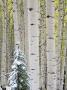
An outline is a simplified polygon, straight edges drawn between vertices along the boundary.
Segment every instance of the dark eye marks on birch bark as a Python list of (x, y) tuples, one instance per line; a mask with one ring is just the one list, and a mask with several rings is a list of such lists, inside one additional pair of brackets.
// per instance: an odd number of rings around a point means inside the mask
[(29, 25), (33, 25), (32, 26), (36, 24), (32, 23)]
[[(33, 11), (33, 8), (29, 8), (29, 11)], [(32, 23), (30, 25), (32, 26), (36, 24)]]
[(47, 15), (47, 18), (55, 18), (53, 16)]
[(29, 8), (29, 11), (33, 11), (33, 8)]

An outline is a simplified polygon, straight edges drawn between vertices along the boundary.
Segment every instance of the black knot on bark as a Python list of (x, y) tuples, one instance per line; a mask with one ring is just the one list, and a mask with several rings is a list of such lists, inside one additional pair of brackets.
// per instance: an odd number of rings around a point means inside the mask
[(50, 18), (52, 16), (48, 15), (47, 14), (47, 18)]
[(32, 11), (33, 9), (34, 8), (29, 8), (29, 11)]
[(31, 25), (34, 25), (32, 22)]

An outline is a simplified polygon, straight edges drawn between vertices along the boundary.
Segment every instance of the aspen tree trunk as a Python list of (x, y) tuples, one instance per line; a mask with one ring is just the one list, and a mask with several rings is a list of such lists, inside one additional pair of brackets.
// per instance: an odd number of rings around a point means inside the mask
[(56, 53), (57, 57), (56, 55), (57, 59), (56, 57), (57, 61), (57, 89), (60, 90), (60, 72), (61, 58), (60, 54), (61, 52), (61, 39), (62, 35), (61, 34), (63, 26), (62, 24), (63, 20), (62, 21), (63, 15), (63, 3), (61, 3), (61, 0), (57, 1), (59, 2), (57, 6), (56, 8), (55, 6), (55, 10), (57, 10), (54, 12), (58, 12), (58, 16), (56, 16), (55, 21), (55, 25), (58, 27), (55, 28), (56, 34)]
[(1, 84), (1, 66), (2, 54), (2, 42), (3, 30), (3, 22), (2, 17), (3, 19), (2, 14), (2, 8), (0, 7), (1, 16), (0, 17), (0, 86)]
[(25, 30), (25, 42), (24, 51), (27, 61), (26, 59), (27, 67), (27, 72), (29, 69), (29, 61), (28, 63), (29, 57), (29, 47), (28, 34), (28, 5), (27, 0), (23, 0), (24, 12), (24, 18)]
[(38, 21), (39, 17), (39, 1), (37, 0), (27, 0), (27, 3), (28, 7), (27, 8), (28, 12), (27, 10), (28, 14), (28, 28), (27, 26), (28, 30), (28, 35), (29, 49), (29, 61), (28, 62), (29, 66), (29, 70), (27, 71), (29, 71), (30, 83), (30, 90), (39, 90), (39, 27), (38, 29), (39, 23), (39, 19)]
[[(61, 57), (62, 55), (61, 54), (62, 50), (61, 52), (62, 39), (63, 41), (62, 36), (63, 38), (62, 34), (64, 26), (62, 25), (64, 24), (63, 21), (64, 23), (63, 16), (63, 8), (64, 10), (63, 5), (64, 4), (62, 0), (57, 1), (58, 3), (58, 5), (56, 5), (55, 10), (55, 32), (56, 30), (55, 35), (56, 36), (55, 39), (56, 37), (55, 41), (56, 45), (55, 43), (56, 53), (57, 67), (57, 89), (60, 90), (61, 90), (60, 86), (61, 88), (61, 82), (60, 84), (61, 80), (61, 74), (62, 76), (61, 71), (61, 65), (62, 67), (61, 62), (62, 62)], [(64, 51), (64, 50), (63, 49), (63, 51)], [(62, 84), (62, 86), (63, 86), (63, 85)]]
[(47, 79), (46, 75), (47, 77), (46, 73), (47, 75), (47, 63), (46, 50), (46, 4), (45, 0), (40, 0), (40, 23), (39, 30), (40, 28), (39, 35), (39, 61), (40, 67), (39, 65), (40, 69), (40, 89), (45, 90), (46, 90)]
[[(10, 24), (8, 12), (8, 8), (7, 4), (8, 6), (8, 1), (6, 1), (6, 16), (7, 14), (6, 23), (7, 21), (6, 26), (7, 26), (6, 29), (6, 74), (9, 72), (10, 70), (10, 64), (11, 66), (10, 62), (11, 58), (10, 60), (10, 49), (9, 44), (10, 46), (9, 42), (9, 38), (10, 40), (9, 35), (9, 24)], [(7, 81), (9, 80), (8, 79), (8, 75), (5, 75), (7, 76), (6, 79), (7, 77)], [(7, 85), (8, 82), (5, 83), (7, 84), (5, 85)]]
[[(7, 72), (10, 72), (11, 64), (13, 63), (12, 59), (13, 61), (13, 57), (14, 45), (14, 29), (13, 24), (14, 26), (13, 21), (13, 5), (12, 0), (8, 0), (7, 3), (7, 17), (8, 15), (7, 20), (8, 24), (7, 25), (7, 37), (6, 35), (7, 43), (7, 68), (8, 66)], [(9, 2), (10, 2), (10, 3), (9, 4)], [(7, 76), (7, 78), (8, 78), (8, 77)]]
[(65, 64), (65, 74), (64, 72), (65, 76), (65, 86), (64, 84), (65, 88), (64, 90), (67, 90), (67, 47), (66, 49), (66, 53)]
[(1, 67), (1, 85), (4, 86), (6, 85), (6, 26), (7, 28), (6, 23), (7, 23), (6, 20), (7, 16), (6, 11), (6, 0), (3, 2), (2, 2), (4, 13), (3, 11), (4, 15), (3, 22), (4, 20), (3, 25), (3, 35), (2, 48), (2, 54)]
[[(60, 88), (60, 56), (61, 44), (60, 40), (61, 36), (61, 29), (59, 29), (60, 25), (59, 27), (60, 21), (58, 20), (59, 16), (58, 14), (58, 17), (55, 18), (55, 23), (56, 27), (55, 30), (56, 31), (55, 35), (56, 33), (55, 38), (56, 38), (55, 41), (56, 54), (57, 65), (56, 63), (57, 67), (57, 90), (61, 89)], [(58, 8), (56, 9), (58, 10)], [(58, 13), (59, 13), (60, 12), (58, 12)]]
[(24, 4), (23, 0), (17, 0), (18, 6), (18, 20), (19, 26), (20, 38), (20, 42), (21, 40), (20, 44), (22, 52), (25, 53), (25, 25), (24, 20), (25, 22), (24, 17)]
[(13, 13), (14, 25), (14, 38), (15, 44), (15, 48), (16, 50), (18, 45), (20, 48), (20, 36), (19, 29), (18, 16), (17, 1), (18, 0), (13, 0)]
[(55, 32), (54, 19), (54, 1), (52, 0), (46, 0), (46, 13), (47, 19), (46, 20), (46, 24), (47, 32), (46, 30), (47, 34), (47, 48), (46, 46), (47, 49), (47, 53), (46, 51), (47, 55), (47, 90), (57, 90), (56, 83), (57, 85), (56, 81), (57, 83), (57, 71), (56, 73), (57, 69), (57, 65), (56, 67), (57, 61), (56, 62), (56, 57), (55, 53), (56, 55), (55, 44), (55, 38), (54, 34)]
[[(25, 0), (18, 0), (20, 1), (17, 0), (18, 6), (18, 21), (19, 27), (20, 41), (20, 46), (21, 50), (24, 54), (26, 59), (25, 62), (28, 66), (28, 51), (29, 53), (27, 46), (28, 48), (28, 32), (26, 26), (27, 28), (27, 19), (26, 21), (27, 10), (26, 12), (27, 8), (26, 9), (27, 6)], [(27, 69), (28, 69), (28, 68), (27, 67)]]
[(65, 81), (64, 86), (65, 86), (64, 90), (67, 90), (67, 21), (65, 27), (66, 32), (65, 37), (66, 43), (65, 41), (66, 48), (65, 61), (65, 69), (64, 74), (65, 78), (64, 76), (65, 80), (64, 78)]
[(59, 19), (60, 23), (59, 21), (60, 28), (59, 28), (61, 33), (59, 34), (61, 34), (60, 37), (60, 41), (61, 45), (59, 46), (61, 46), (60, 51), (60, 90), (63, 90), (64, 78), (64, 69), (65, 59), (65, 55), (64, 57), (65, 53), (65, 47), (64, 42), (65, 44), (64, 35), (64, 31), (65, 33), (64, 28), (64, 0), (60, 0), (59, 3), (59, 14), (60, 18)]

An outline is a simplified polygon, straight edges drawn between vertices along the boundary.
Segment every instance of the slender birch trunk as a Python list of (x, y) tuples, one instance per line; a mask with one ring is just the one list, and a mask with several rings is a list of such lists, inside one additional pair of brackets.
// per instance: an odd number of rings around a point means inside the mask
[(20, 42), (21, 40), (20, 44), (22, 52), (25, 53), (25, 25), (24, 21), (25, 23), (24, 16), (24, 1), (22, 0), (17, 0), (18, 6), (18, 22), (19, 26), (20, 38)]
[[(13, 53), (14, 45), (14, 39), (13, 41), (14, 37), (13, 22), (13, 5), (12, 7), (13, 3), (12, 5), (12, 0), (7, 0), (7, 11), (6, 9), (7, 15), (7, 25), (6, 38), (6, 57), (7, 61), (6, 62), (6, 70), (7, 72), (5, 73), (9, 73), (10, 71), (13, 58), (13, 54), (11, 53)], [(8, 74), (7, 76), (7, 81), (8, 79)], [(10, 2), (10, 3), (9, 4), (9, 2)]]
[(67, 10), (66, 12), (67, 6), (67, 0), (65, 0), (65, 20), (64, 18), (65, 22), (65, 32), (66, 30), (65, 35), (65, 41), (66, 49), (65, 60), (65, 64), (64, 77), (64, 90), (67, 90), (67, 17), (66, 19), (67, 15)]
[(60, 90), (63, 90), (63, 86), (64, 82), (63, 83), (64, 79), (64, 72), (65, 60), (65, 56), (64, 58), (65, 52), (65, 46), (64, 33), (65, 32), (64, 27), (64, 0), (60, 0), (59, 3), (59, 9), (60, 21), (59, 19), (60, 23), (59, 22), (60, 26), (61, 35), (60, 40), (61, 44), (60, 53)]
[(61, 60), (60, 54), (61, 48), (61, 39), (62, 35), (61, 34), (63, 26), (62, 24), (63, 20), (62, 21), (63, 14), (62, 10), (63, 11), (62, 7), (63, 9), (63, 5), (60, 5), (64, 3), (62, 3), (60, 4), (61, 1), (57, 0), (58, 1), (54, 1), (59, 3), (56, 5), (55, 6), (55, 43), (56, 53), (57, 67), (57, 89), (60, 90), (60, 68), (61, 62), (60, 64)]
[(46, 30), (47, 34), (47, 48), (46, 46), (47, 50), (46, 52), (47, 54), (47, 90), (57, 90), (56, 83), (57, 85), (56, 81), (57, 83), (57, 71), (56, 73), (57, 69), (57, 65), (56, 67), (57, 61), (56, 62), (56, 57), (55, 53), (56, 55), (55, 44), (55, 38), (54, 34), (55, 32), (55, 28), (54, 23), (55, 25), (54, 18), (54, 12), (55, 12), (54, 8), (55, 10), (54, 5), (54, 1), (52, 0), (46, 0), (46, 13), (47, 19), (46, 20), (46, 24), (47, 32)]
[(29, 70), (27, 71), (29, 71), (30, 83), (30, 90), (39, 90), (39, 26), (38, 28), (39, 24), (39, 19), (38, 21), (39, 17), (39, 1), (37, 0), (27, 0), (27, 4), (28, 8), (27, 6), (28, 18), (27, 17), (28, 21), (27, 23), (28, 25), (27, 29), (28, 27), (28, 35), (29, 49), (29, 61), (28, 62), (29, 66)]
[(25, 53), (24, 51), (27, 61), (26, 59), (27, 67), (27, 72), (29, 69), (29, 45), (28, 32), (28, 5), (27, 0), (23, 0), (24, 12), (24, 18), (25, 30)]
[(1, 66), (2, 54), (2, 42), (3, 30), (3, 15), (2, 17), (3, 13), (1, 5), (0, 6), (0, 86), (1, 84)]
[(15, 44), (15, 48), (16, 50), (18, 45), (20, 48), (20, 36), (19, 29), (18, 16), (18, 11), (17, 4), (17, 0), (13, 0), (13, 13), (14, 25), (14, 38)]
[(65, 80), (64, 87), (65, 89), (63, 90), (67, 90), (67, 47), (66, 49), (66, 53), (65, 64), (65, 74), (64, 72), (65, 76), (64, 78)]
[(39, 30), (40, 28), (39, 35), (39, 61), (40, 67), (39, 65), (40, 69), (40, 89), (45, 90), (46, 90), (47, 86), (46, 88), (47, 80), (47, 76), (46, 78), (47, 74), (47, 63), (46, 50), (46, 4), (45, 0), (40, 0), (40, 23)]
[(1, 67), (1, 85), (4, 86), (6, 85), (6, 26), (7, 28), (6, 24), (7, 24), (6, 20), (7, 16), (6, 11), (6, 0), (3, 2), (2, 1), (3, 9), (4, 12), (2, 13), (4, 14), (3, 21), (3, 35), (2, 48), (2, 54)]
[(65, 45), (65, 56), (64, 54), (65, 60), (64, 71), (64, 75), (63, 86), (63, 90), (67, 90), (67, 17), (66, 19), (67, 15), (67, 0), (64, 0), (64, 27), (65, 33), (64, 37)]
[(8, 2), (6, 0), (6, 11), (5, 9), (6, 15), (6, 24), (5, 22), (6, 26), (6, 69), (5, 67), (6, 71), (6, 80), (5, 85), (9, 84), (8, 83), (8, 75), (7, 74), (10, 70), (10, 54), (9, 41), (8, 42), (9, 38), (8, 36), (9, 36), (8, 32), (9, 34), (9, 22), (10, 24), (9, 19), (8, 12), (8, 8), (7, 4)]

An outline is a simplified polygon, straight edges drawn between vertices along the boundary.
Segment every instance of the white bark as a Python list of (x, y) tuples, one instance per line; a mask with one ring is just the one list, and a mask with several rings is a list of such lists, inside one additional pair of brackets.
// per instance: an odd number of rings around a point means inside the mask
[[(1, 66), (2, 54), (2, 40), (3, 36), (2, 38), (3, 34), (3, 24), (2, 17), (3, 19), (2, 13), (0, 16), (0, 85), (1, 83)], [(0, 10), (1, 14), (2, 12), (1, 10), (3, 9), (0, 9)]]
[(15, 49), (17, 48), (17, 44), (20, 48), (20, 40), (19, 27), (18, 18), (17, 5), (17, 0), (13, 0), (13, 13), (14, 25), (14, 35), (15, 45)]
[[(62, 37), (63, 29), (64, 26), (63, 25), (64, 20), (63, 19), (63, 15), (64, 11), (63, 13), (64, 9), (63, 6), (64, 2), (63, 1), (65, 0), (59, 0), (58, 6), (56, 7), (56, 11), (57, 10), (59, 15), (57, 16), (56, 25), (57, 23), (57, 28), (55, 29), (57, 34), (55, 35), (57, 35), (56, 38), (56, 52), (57, 58), (56, 56), (57, 62), (57, 89), (59, 90), (63, 90), (63, 78), (61, 78), (65, 76), (63, 75), (61, 74), (64, 73), (64, 60), (61, 59), (62, 56), (61, 53), (62, 52), (61, 47), (63, 38), (62, 40), (63, 35)], [(63, 61), (63, 66), (62, 64)], [(58, 23), (57, 21), (58, 19)], [(63, 72), (62, 70), (63, 68)], [(64, 50), (63, 51), (64, 53)], [(62, 83), (62, 84), (61, 85), (61, 83)]]
[[(25, 48), (24, 53), (25, 55), (27, 60), (26, 61), (27, 65), (28, 65), (30, 64), (28, 64), (29, 62), (28, 63), (29, 57), (29, 53), (28, 55), (29, 51), (29, 47), (28, 43), (29, 45), (28, 36), (28, 7), (27, 0), (23, 0), (24, 12), (24, 18), (25, 30), (25, 39), (24, 37), (25, 41), (25, 43), (24, 50)], [(27, 67), (27, 71), (29, 67), (27, 66)]]
[(6, 0), (5, 0), (3, 4), (2, 2), (4, 13), (3, 11), (4, 15), (3, 22), (4, 20), (3, 25), (3, 35), (2, 48), (2, 54), (1, 67), (1, 85), (5, 86), (6, 84), (6, 75), (5, 77), (6, 71), (6, 22), (7, 24), (6, 19), (7, 15), (6, 14)]
[(28, 28), (27, 26), (28, 30), (28, 35), (29, 49), (29, 62), (28, 60), (29, 64), (29, 70), (30, 84), (30, 90), (39, 90), (39, 27), (38, 29), (39, 20), (38, 22), (39, 16), (39, 3), (38, 2), (40, 1), (36, 0), (27, 0), (28, 8), (27, 7), (28, 12), (27, 10), (28, 14)]
[[(59, 28), (60, 34), (59, 32), (59, 37), (60, 51), (60, 80), (59, 78), (60, 82), (59, 89), (62, 90), (63, 90), (63, 85), (64, 75), (64, 71), (65, 57), (63, 55), (65, 55), (65, 48), (64, 49), (61, 47), (66, 47), (64, 46), (66, 45), (63, 46), (64, 42), (65, 42), (64, 39), (64, 0), (60, 0), (59, 3), (59, 26), (60, 24)], [(62, 43), (62, 41), (63, 41), (63, 42)], [(64, 54), (62, 54), (62, 53), (63, 53)]]
[(47, 14), (46, 24), (47, 32), (46, 30), (47, 34), (47, 53), (46, 51), (47, 55), (47, 90), (57, 90), (56, 87), (57, 89), (56, 85), (57, 77), (57, 71), (56, 73), (57, 68), (56, 63), (57, 65), (56, 57), (55, 53), (56, 55), (55, 51), (56, 53), (55, 48), (55, 41), (54, 34), (55, 30), (54, 21), (54, 4), (53, 0), (46, 0), (46, 16)]
[(67, 27), (67, 23), (66, 22), (65, 29), (66, 30), (65, 34), (66, 32), (65, 37), (65, 42), (66, 48), (65, 61), (65, 70), (64, 74), (65, 78), (64, 76), (65, 79), (64, 85), (65, 84), (64, 86), (65, 90), (67, 90), (67, 29), (66, 31)]
[(65, 64), (65, 90), (67, 90), (67, 47), (66, 49), (66, 53)]
[[(7, 16), (6, 21), (7, 22), (6, 25), (7, 26), (6, 29), (6, 73), (10, 72), (11, 59), (10, 56), (11, 58), (10, 54), (11, 50), (10, 49), (10, 43), (9, 43), (11, 40), (9, 35), (10, 33), (10, 20), (9, 19), (10, 17), (8, 13), (8, 9), (9, 5), (7, 7), (8, 2), (7, 0), (6, 5), (6, 12)], [(7, 79), (8, 81), (8, 77), (7, 75)], [(6, 84), (7, 84), (7, 83), (6, 82)]]
[(25, 25), (24, 21), (25, 23), (24, 16), (24, 4), (23, 0), (17, 0), (18, 6), (18, 22), (19, 26), (20, 38), (20, 46), (23, 53), (25, 53)]
[(40, 67), (39, 65), (40, 69), (40, 89), (45, 90), (46, 90), (47, 80), (46, 73), (47, 75), (47, 63), (46, 50), (46, 4), (45, 0), (40, 0), (40, 17), (39, 21), (40, 19), (39, 33), (39, 61)]

